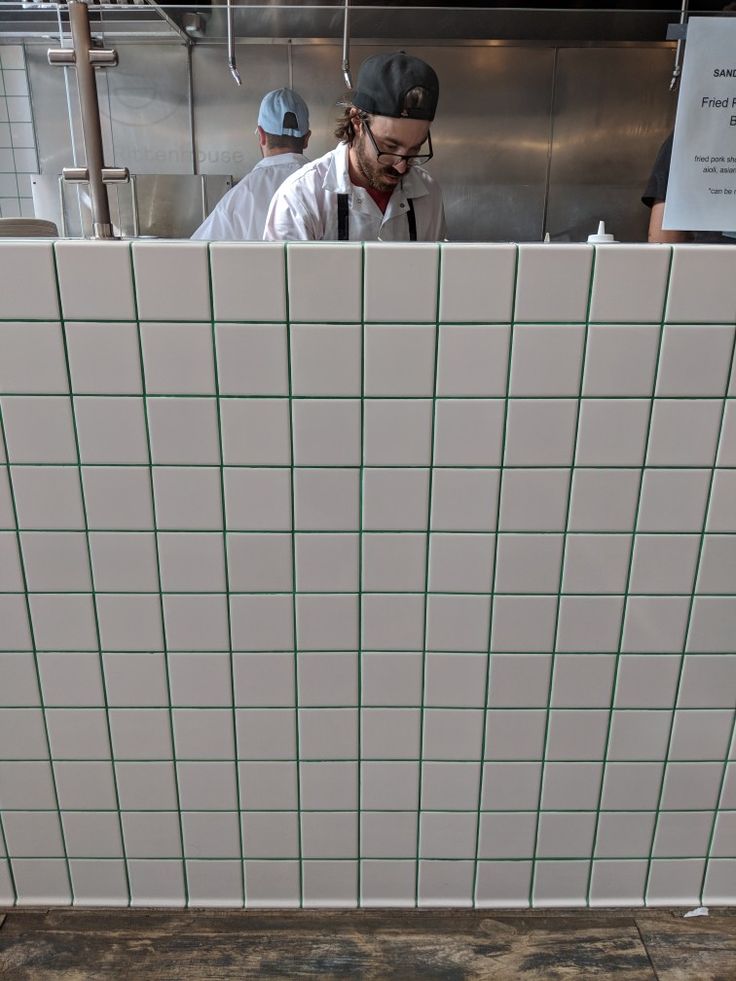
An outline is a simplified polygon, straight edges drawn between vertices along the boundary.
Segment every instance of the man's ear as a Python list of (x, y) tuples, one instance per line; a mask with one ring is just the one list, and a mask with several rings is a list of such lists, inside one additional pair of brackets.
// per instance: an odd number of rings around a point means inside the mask
[(264, 129), (258, 124), (256, 132), (257, 131), (259, 143), (261, 147), (266, 147), (266, 134)]
[(362, 121), (359, 110), (353, 107), (350, 114), (350, 121), (354, 131), (356, 134), (360, 132), (362, 128)]
[(305, 135), (303, 139), (304, 139), (303, 149), (306, 149), (308, 145), (310, 137), (311, 137), (311, 130), (309, 130)]

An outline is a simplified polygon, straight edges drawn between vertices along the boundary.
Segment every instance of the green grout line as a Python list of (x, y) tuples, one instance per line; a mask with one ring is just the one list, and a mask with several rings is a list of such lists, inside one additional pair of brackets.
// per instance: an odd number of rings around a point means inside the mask
[(490, 701), (491, 668), (493, 645), (493, 625), (495, 609), (495, 599), (497, 595), (498, 553), (501, 518), (501, 503), (506, 452), (506, 441), (513, 346), (515, 331), (516, 302), (519, 265), (519, 249), (517, 244), (515, 248), (515, 263), (511, 297), (512, 301), (511, 322), (509, 327), (504, 406), (501, 442), (501, 465), (498, 472), (495, 524), (492, 547), (493, 553), (493, 567), (490, 597), (487, 652), (483, 694), (483, 714), (479, 770), (473, 878), (471, 896), (473, 907), (477, 909), (477, 896), (480, 850), (482, 801), (485, 788), (485, 771), (484, 762), (487, 750), (487, 730)]
[[(83, 533), (83, 528), (63, 526), (57, 527), (24, 526), (16, 528), (0, 528), (0, 533), (14, 534), (16, 530), (21, 533)], [(455, 529), (439, 528), (432, 531), (433, 535), (493, 537), (496, 533), (487, 529)], [(147, 527), (113, 528), (99, 526), (90, 528), (91, 534), (152, 534), (154, 530), (152, 526)], [(283, 529), (250, 528), (228, 530), (229, 537), (263, 535), (289, 535), (290, 531)], [(562, 531), (536, 530), (501, 530), (499, 537), (512, 536), (561, 537)], [(297, 529), (296, 534), (304, 535), (359, 536), (358, 528), (352, 530), (321, 529)], [(168, 527), (159, 531), (164, 534), (217, 535), (217, 528), (188, 528)], [(632, 529), (624, 531), (602, 531), (598, 532), (569, 530), (567, 536), (608, 537), (631, 537)], [(640, 537), (697, 537), (697, 532), (677, 530), (663, 531), (638, 531)], [(418, 536), (423, 533), (419, 530), (379, 529), (363, 529), (363, 535), (409, 535)], [(586, 596), (609, 595), (625, 595), (621, 593), (603, 594), (591, 591), (567, 594)], [(707, 534), (725, 537), (736, 535), (736, 531), (725, 531), (717, 530)], [(668, 596), (691, 594), (655, 593), (650, 592), (631, 595)], [(522, 594), (508, 593), (504, 595), (557, 595), (527, 592)], [(698, 593), (698, 595), (711, 595), (715, 596), (730, 595), (721, 593)], [(384, 590), (373, 592), (406, 592), (406, 590)], [(13, 590), (1, 590), (2, 594), (17, 592)], [(478, 595), (491, 595), (487, 591)]]
[[(231, 712), (233, 708), (237, 710), (260, 711), (272, 711), (294, 709), (291, 702), (269, 704), (244, 702), (195, 705), (175, 702), (171, 707), (175, 711), (184, 710), (202, 712)], [(419, 711), (418, 705), (399, 702), (363, 703), (350, 703), (302, 704), (299, 712), (378, 710), (390, 709), (405, 711)], [(626, 706), (613, 707), (614, 713), (627, 714), (657, 714), (674, 712), (681, 714), (709, 712), (732, 712), (733, 705), (719, 705), (677, 707), (673, 705), (656, 707)], [(426, 710), (437, 712), (484, 712), (484, 704), (480, 701), (472, 705), (435, 702), (427, 702)], [(488, 711), (499, 713), (524, 712), (541, 712), (546, 710), (546, 704), (525, 704), (521, 703), (512, 705), (488, 705)], [(136, 704), (112, 704), (109, 711), (118, 712), (124, 711), (153, 712), (168, 711), (169, 706), (149, 703)], [(552, 705), (552, 713), (569, 713), (576, 712), (608, 713), (609, 709), (603, 705)], [(104, 705), (87, 705), (51, 704), (45, 703), (46, 710), (78, 712), (104, 712)], [(30, 712), (40, 711), (40, 705), (14, 704), (2, 704), (0, 711), (11, 713), (15, 711)], [(488, 657), (482, 652), (462, 656), (479, 659)], [(530, 656), (544, 658), (550, 657), (549, 653)], [(59, 652), (58, 657), (74, 652)], [(603, 655), (613, 659), (615, 654)], [(149, 657), (149, 651), (140, 656)], [(11, 757), (0, 757), (0, 761)], [(599, 655), (580, 655), (585, 657)]]
[(437, 408), (437, 392), (439, 360), (443, 246), (441, 242), (436, 245), (435, 322), (431, 420), (430, 427), (430, 457), (428, 474), (426, 535), (425, 542), (423, 623), (419, 718), (419, 767), (417, 793), (416, 826), (416, 841), (414, 897), (414, 904), (418, 909), (420, 902), (420, 863), (423, 785), (423, 760), (425, 737), (425, 716), (427, 665), (429, 625), (429, 584), (432, 530), (432, 517)]
[[(723, 436), (726, 413), (727, 399), (725, 395), (721, 402), (721, 410), (718, 431), (712, 464), (710, 470), (707, 492), (701, 528), (693, 582), (693, 589), (689, 601), (678, 671), (675, 700), (675, 706), (679, 701), (681, 692), (696, 594), (696, 587), (700, 576), (701, 564), (709, 516), (718, 457)], [(673, 742), (676, 713), (673, 712), (668, 735), (667, 745), (664, 756), (662, 774), (659, 787), (655, 821), (651, 839), (650, 854), (645, 883), (644, 903), (646, 901), (651, 881), (652, 861), (652, 853), (659, 826), (659, 816), (662, 808), (668, 768), (672, 761), (670, 756)], [(730, 363), (733, 368), (736, 345), (736, 333), (731, 341)], [(704, 888), (708, 862), (706, 861), (700, 888), (702, 893)], [(730, 749), (728, 745), (725, 750), (725, 756), (727, 761)], [(718, 798), (714, 805), (714, 815), (717, 811)]]
[[(260, 402), (321, 402), (356, 403), (364, 399), (368, 402), (431, 402), (431, 395), (382, 394), (362, 395), (358, 392), (349, 395), (295, 394), (290, 398), (283, 394), (222, 393), (219, 397), (214, 390), (203, 392), (180, 392), (150, 391), (144, 396), (142, 392), (98, 391), (73, 391), (69, 388), (55, 391), (26, 391), (6, 390), (1, 393), (4, 399), (58, 399), (71, 396), (80, 401), (95, 399), (109, 399), (117, 401), (172, 401), (211, 402), (218, 398), (227, 402), (255, 401)], [(568, 394), (550, 395), (505, 395), (500, 392), (493, 394), (477, 394), (437, 395), (437, 402), (498, 402), (502, 401), (521, 402), (577, 402), (577, 398)], [(736, 401), (736, 396), (708, 394), (704, 395), (655, 395), (656, 401), (664, 403), (719, 402), (724, 398), (729, 402)], [(581, 403), (594, 402), (618, 403), (651, 401), (646, 394), (632, 395), (581, 395)], [(635, 464), (617, 465), (586, 465), (587, 470), (599, 468), (637, 469)], [(336, 464), (348, 468), (356, 464)], [(451, 467), (463, 467), (463, 464), (450, 464)], [(57, 320), (46, 325), (57, 326)], [(473, 469), (495, 469), (487, 466)], [(515, 465), (529, 468), (535, 465)], [(545, 465), (560, 468), (565, 468), (560, 465)], [(441, 329), (442, 334), (447, 328), (443, 325)], [(324, 464), (312, 464), (320, 468)]]
[[(364, 572), (363, 565), (364, 515), (365, 401), (365, 344), (366, 338), (365, 315), (365, 242), (361, 242), (360, 308), (361, 312), (361, 342), (360, 365), (361, 391), (360, 414), (360, 461), (358, 515), (358, 609), (357, 696), (358, 708), (357, 731), (357, 845), (356, 850), (357, 858), (361, 857), (363, 844), (362, 831), (362, 815), (363, 793), (362, 778), (363, 730), (363, 619)], [(357, 888), (356, 895), (358, 908), (362, 906), (363, 892), (362, 861), (357, 862)]]
[[(239, 754), (238, 747), (238, 736), (235, 707), (237, 703), (235, 684), (231, 598), (231, 589), (227, 540), (227, 513), (225, 497), (223, 437), (222, 425), (217, 338), (214, 315), (214, 295), (211, 256), (211, 245), (208, 241), (207, 250), (209, 300), (212, 317), (211, 332), (213, 368), (215, 385), (218, 446), (220, 461), (220, 503), (222, 515), (222, 542), (226, 597), (229, 669), (231, 702), (232, 734), (234, 753), (233, 766), (234, 770), (236, 799), (240, 808), (242, 803), (239, 767), (237, 763)], [(243, 821), (238, 821), (238, 828), (241, 874), (242, 906), (247, 907), (247, 889), (243, 832)]]
[(289, 438), (291, 466), (290, 471), (290, 518), (292, 593), (292, 610), (294, 701), (294, 720), (298, 830), (299, 907), (304, 908), (303, 829), (301, 817), (302, 811), (302, 772), (300, 752), (300, 739), (299, 656), (297, 608), (296, 526), (295, 511), (295, 482), (294, 478), (295, 462), (294, 415), (291, 345), (292, 324), (290, 317), (291, 309), (289, 283), (288, 245), (285, 241), (283, 248), (285, 316), (286, 320), (286, 350), (289, 405)]
[[(596, 817), (592, 842), (586, 890), (586, 905), (591, 906), (592, 877), (600, 825), (600, 817), (613, 725), (617, 688), (623, 645), (625, 626), (628, 609), (628, 597), (634, 594), (630, 591), (642, 500), (647, 459), (650, 447), (654, 409), (664, 335), (664, 321), (673, 264), (673, 250), (670, 246), (668, 265), (652, 380), (647, 418), (646, 433), (638, 484), (634, 520), (630, 543), (624, 594), (624, 598), (612, 679), (606, 736), (603, 753), (604, 762), (601, 770), (596, 809)], [(695, 588), (694, 578), (691, 593)], [(673, 697), (673, 709), (676, 701)], [(644, 895), (641, 902), (645, 902)]]
[(0, 867), (3, 863), (7, 867), (10, 886), (12, 893), (12, 901), (11, 905), (17, 905), (18, 899), (18, 891), (7, 839), (4, 826), (4, 810), (0, 808), (0, 849), (1, 847), (4, 855), (0, 855)]
[[(188, 807), (185, 813), (200, 814), (231, 814), (236, 815), (259, 814), (298, 814), (297, 808), (277, 808), (271, 807), (234, 809), (229, 807)], [(476, 811), (475, 807), (457, 808), (445, 808), (424, 808), (423, 813), (435, 813), (449, 815), (475, 815)], [(484, 808), (482, 814), (537, 814), (536, 808)], [(152, 808), (136, 807), (123, 809), (123, 813), (140, 814), (177, 814), (174, 808)], [(363, 813), (378, 814), (415, 814), (415, 809), (382, 807), (363, 808)], [(653, 815), (657, 812), (653, 809), (628, 808), (624, 809), (607, 809), (602, 812), (607, 815), (636, 814)], [(302, 813), (328, 814), (337, 813), (357, 814), (356, 808), (341, 808), (335, 807), (328, 810), (321, 808), (302, 808)], [(64, 813), (73, 814), (115, 814), (116, 808), (96, 808), (92, 811), (82, 808), (67, 808)], [(559, 807), (545, 812), (551, 814), (595, 814), (594, 809), (564, 808)], [(4, 808), (5, 813), (57, 813), (53, 808), (17, 808)], [(710, 814), (710, 810), (691, 808), (672, 808), (662, 813), (671, 814)], [(726, 808), (721, 812), (727, 814), (736, 814), (736, 808)], [(608, 860), (619, 856), (598, 856), (597, 860)], [(645, 854), (638, 858), (647, 858)]]
[(546, 769), (548, 760), (549, 738), (556, 664), (559, 651), (559, 633), (563, 583), (567, 553), (568, 531), (572, 515), (572, 493), (579, 443), (580, 421), (583, 399), (583, 388), (588, 339), (590, 327), (590, 317), (597, 253), (594, 248), (591, 256), (585, 326), (581, 354), (572, 451), (568, 477), (564, 527), (562, 535), (562, 549), (554, 623), (554, 640), (551, 654), (541, 771), (539, 784), (538, 809), (535, 825), (535, 838), (529, 892), (529, 906), (533, 908), (539, 853), (542, 801), (544, 793)]
[[(85, 488), (82, 476), (78, 425), (75, 400), (70, 398), (70, 409), (77, 462), (77, 472), (83, 519), (86, 557), (91, 589), (90, 594), (94, 623), (98, 662), (101, 681), (106, 730), (111, 759), (113, 752), (112, 733), (110, 721), (107, 681), (104, 662), (98, 603), (98, 594), (95, 589), (95, 577), (89, 531)], [(66, 327), (59, 278), (56, 250), (52, 247), (51, 251), (54, 270), (60, 318), (59, 323), (67, 381), (71, 393), (72, 383)], [(132, 893), (123, 826), (120, 811), (120, 796), (116, 769), (111, 762), (111, 767), (116, 806), (118, 813), (118, 829), (129, 906), (132, 901)], [(74, 901), (74, 894), (72, 890), (72, 904)]]
[(162, 588), (161, 561), (157, 520), (157, 507), (153, 476), (152, 451), (149, 416), (145, 397), (146, 383), (141, 332), (141, 324), (138, 318), (138, 298), (132, 242), (129, 247), (130, 263), (129, 267), (132, 281), (134, 307), (136, 316), (138, 352), (144, 399), (144, 419), (148, 457), (148, 474), (156, 558), (156, 565), (160, 616), (167, 696), (169, 701), (168, 714), (174, 781), (178, 819), (185, 907), (189, 906), (190, 896), (187, 864), (184, 858), (185, 853), (180, 790), (174, 727), (173, 719), (169, 654)]
[[(107, 762), (116, 764), (137, 763), (209, 763), (230, 763), (230, 758), (219, 756), (176, 757), (151, 755), (146, 757), (117, 757), (113, 759), (102, 757), (75, 757), (67, 756), (56, 758), (55, 762), (68, 762), (98, 764)], [(372, 762), (426, 764), (450, 764), (475, 765), (479, 761), (473, 758), (444, 756), (430, 757), (385, 756), (377, 757), (363, 755), (360, 762)], [(340, 756), (302, 755), (300, 762), (304, 764), (317, 763), (358, 763), (358, 759), (353, 753)], [(484, 760), (484, 764), (518, 765), (542, 762), (539, 756), (525, 757), (490, 757)], [(644, 765), (663, 765), (663, 758), (629, 757), (607, 761), (613, 765), (621, 766)], [(602, 757), (551, 757), (547, 762), (554, 764), (600, 764), (604, 762)], [(711, 758), (674, 757), (667, 762), (680, 765), (723, 764), (723, 757)], [(237, 757), (237, 762), (296, 763), (295, 758), (290, 756), (267, 757), (257, 756)], [(36, 762), (50, 762), (46, 757), (18, 757), (1, 758), (0, 763), (13, 764)], [(705, 808), (692, 808), (701, 811)]]
[[(360, 863), (375, 861), (401, 862), (414, 863), (415, 855), (364, 855), (359, 857), (347, 855), (313, 854), (304, 859), (305, 864), (311, 861), (348, 862)], [(199, 855), (195, 857), (185, 855), (184, 862), (238, 862), (244, 866), (245, 861), (298, 862), (296, 855), (259, 856), (246, 860), (240, 860), (237, 855)], [(419, 862), (461, 862), (470, 864), (474, 861), (469, 848), (464, 856), (452, 856), (437, 854), (420, 856)], [(538, 862), (575, 862), (586, 865), (589, 856), (579, 853), (567, 855), (544, 855)], [(479, 864), (486, 862), (520, 863), (532, 861), (532, 855), (514, 856), (499, 856), (480, 857)], [(647, 862), (647, 855), (617, 855), (606, 858), (595, 859), (596, 863), (616, 863), (624, 861)], [(675, 855), (656, 855), (653, 861), (705, 861), (705, 855)], [(121, 861), (118, 855), (71, 856), (71, 862)], [(181, 856), (153, 857), (142, 855), (130, 857), (132, 861), (181, 862)], [(61, 855), (17, 855), (16, 860), (50, 861), (61, 860)], [(725, 855), (717, 858), (728, 861), (736, 861), (736, 855)], [(447, 812), (452, 815), (458, 812)]]
[[(40, 699), (42, 699), (42, 690), (34, 624), (31, 613), (25, 558), (21, 546), (20, 534), (18, 530), (18, 516), (16, 494), (11, 469), (8, 459), (8, 450), (2, 406), (0, 401), (0, 448), (5, 458), (5, 463), (11, 507), (16, 525), (16, 543), (19, 563), (25, 592), (24, 601), (34, 667), (35, 680)], [(73, 896), (73, 887), (67, 851), (66, 834), (61, 817), (57, 777), (53, 762), (46, 709), (42, 704), (39, 711), (41, 711), (47, 757), (42, 761), (48, 764), (55, 806), (64, 857), (70, 902)], [(14, 887), (16, 882), (12, 866), (12, 859), (8, 850), (7, 858), (9, 870)], [(19, 898), (16, 888), (16, 905)]]
[[(718, 818), (722, 806), (723, 796), (730, 759), (729, 758), (734, 749), (736, 738), (736, 707), (733, 708), (729, 739), (725, 748), (721, 775), (709, 833), (705, 864), (701, 881), (699, 896), (702, 905), (709, 871)], [(723, 440), (727, 399), (724, 400), (719, 432), (719, 437), (717, 441), (714, 461), (706, 503), (700, 546), (693, 585), (693, 595), (695, 595), (699, 579), (701, 558), (706, 536), (717, 462)], [(730, 368), (728, 375), (729, 382), (736, 369), (736, 335), (731, 350)], [(681, 673), (686, 657), (690, 615), (689, 614), (683, 650), (683, 664), (681, 664)]]

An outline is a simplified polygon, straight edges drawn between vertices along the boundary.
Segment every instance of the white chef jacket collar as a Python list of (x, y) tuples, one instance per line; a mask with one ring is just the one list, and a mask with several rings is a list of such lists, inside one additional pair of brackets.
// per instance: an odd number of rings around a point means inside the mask
[(309, 162), (307, 157), (300, 153), (289, 152), (289, 153), (278, 154), (262, 157), (253, 168), (253, 170), (274, 166), (289, 164), (296, 162), (304, 163)]
[[(366, 210), (357, 206), (354, 193), (357, 189), (350, 179), (348, 165), (349, 144), (339, 144), (333, 153), (331, 162), (323, 181), (323, 189), (338, 194), (348, 194), (351, 199), (351, 208), (360, 211)], [(404, 175), (401, 182), (394, 191), (389, 202), (386, 213), (387, 219), (395, 212), (403, 211), (407, 205), (408, 199), (416, 199), (429, 193), (424, 183), (411, 167)], [(367, 199), (371, 204), (375, 204), (366, 192), (360, 198)]]

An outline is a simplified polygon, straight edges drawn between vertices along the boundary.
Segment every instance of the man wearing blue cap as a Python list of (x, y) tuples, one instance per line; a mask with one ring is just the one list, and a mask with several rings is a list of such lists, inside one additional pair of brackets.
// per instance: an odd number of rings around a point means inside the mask
[(287, 179), (274, 194), (266, 221), (264, 236), (265, 240), (331, 240), (436, 241), (446, 238), (445, 223), (441, 192), (435, 181), (420, 165), (433, 157), (429, 123), (434, 119), (439, 93), (439, 82), (433, 69), (421, 59), (401, 53), (369, 57), (361, 66), (351, 104), (346, 106), (335, 133), (340, 141), (336, 149), (306, 165)]
[(206, 220), (192, 235), (192, 239), (225, 241), (262, 240), (266, 216), (272, 196), (285, 179), (310, 161), (303, 153), (310, 135), (308, 106), (293, 89), (283, 88), (267, 93), (261, 102), (256, 130), (263, 159), (224, 196)]

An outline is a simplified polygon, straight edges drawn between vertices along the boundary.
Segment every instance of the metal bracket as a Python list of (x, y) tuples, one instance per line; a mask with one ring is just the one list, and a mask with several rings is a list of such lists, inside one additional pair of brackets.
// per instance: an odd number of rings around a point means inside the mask
[[(95, 67), (118, 67), (118, 55), (116, 49), (101, 49), (91, 48), (88, 54), (89, 64)], [(53, 66), (72, 67), (76, 66), (76, 52), (72, 49), (50, 49), (47, 53), (48, 63)]]
[(686, 39), (687, 33), (687, 23), (670, 23), (667, 28), (666, 40), (670, 41), (673, 40), (678, 41)]
[[(103, 167), (101, 170), (101, 176), (103, 184), (126, 183), (130, 180), (130, 174), (128, 168), (117, 168)], [(62, 169), (62, 175), (64, 180), (69, 183), (88, 183), (90, 179), (88, 168), (80, 167), (67, 167)]]

